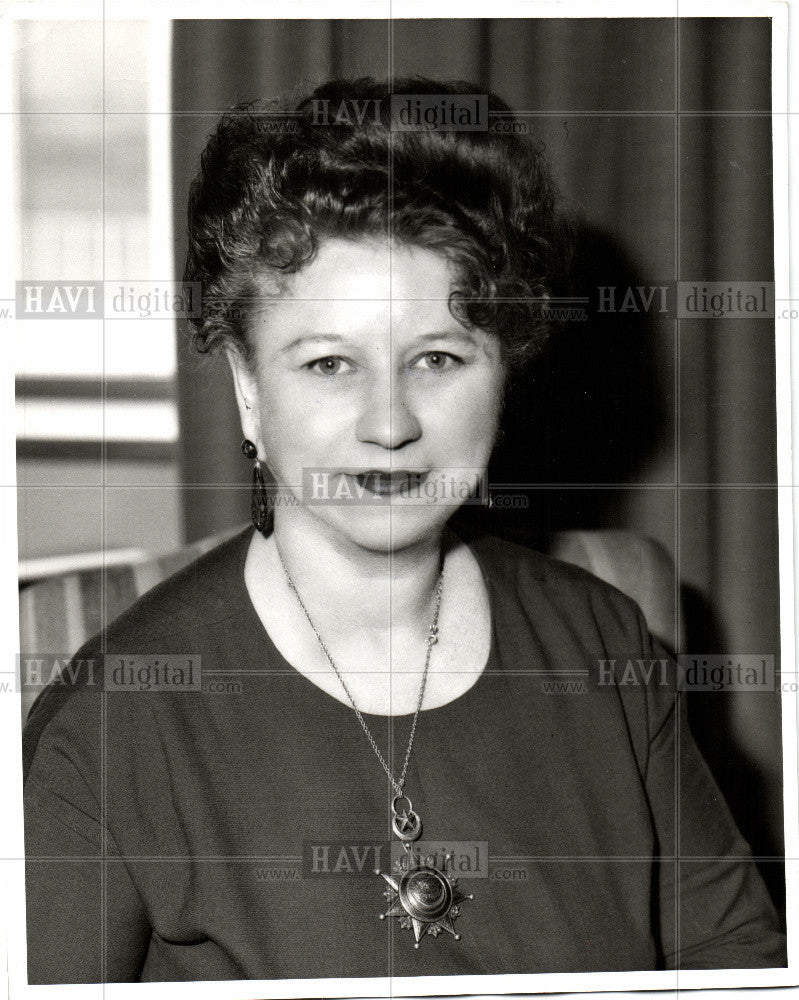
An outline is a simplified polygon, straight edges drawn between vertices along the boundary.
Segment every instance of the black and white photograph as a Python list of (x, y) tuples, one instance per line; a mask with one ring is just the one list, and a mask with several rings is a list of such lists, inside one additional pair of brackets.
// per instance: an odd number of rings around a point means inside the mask
[(7, 764), (5, 878), (10, 996), (251, 998), (452, 996), (796, 986), (798, 954), (797, 690), (794, 609), (791, 329), (799, 320), (799, 290), (789, 280), (789, 5), (753, 4), (316, 3), (43, 3), (13, 2), (2, 27), (7, 228), (0, 321), (7, 336), (7, 373), (3, 572), (9, 638), (0, 675)]

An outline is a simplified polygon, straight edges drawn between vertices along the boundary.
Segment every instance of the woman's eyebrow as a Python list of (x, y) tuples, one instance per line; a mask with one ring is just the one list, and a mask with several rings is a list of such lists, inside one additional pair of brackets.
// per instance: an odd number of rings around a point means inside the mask
[[(475, 346), (479, 345), (480, 339), (475, 333), (464, 328), (458, 329), (448, 329), (428, 332), (413, 338), (412, 345), (416, 346), (431, 342), (439, 342), (443, 340)], [(275, 355), (277, 357), (284, 355), (299, 347), (310, 344), (340, 344), (349, 342), (348, 338), (341, 334), (320, 332), (312, 332), (298, 335), (285, 345), (279, 348)]]
[(480, 344), (482, 339), (474, 332), (465, 328), (459, 328), (457, 329), (448, 329), (426, 333), (415, 338), (415, 342), (424, 343), (445, 340), (460, 342), (476, 346)]
[(340, 343), (345, 342), (347, 338), (340, 334), (319, 332), (315, 333), (302, 334), (296, 337), (287, 344), (283, 346), (276, 352), (276, 356), (282, 355), (291, 351), (297, 347), (309, 343)]

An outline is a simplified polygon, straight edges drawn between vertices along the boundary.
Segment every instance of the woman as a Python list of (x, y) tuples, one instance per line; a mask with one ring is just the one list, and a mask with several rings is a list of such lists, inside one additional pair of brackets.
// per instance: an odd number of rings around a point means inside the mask
[[(757, 870), (689, 734), (673, 683), (603, 687), (599, 668), (610, 659), (660, 659), (637, 607), (622, 594), (582, 571), (497, 539), (459, 535), (447, 522), (478, 488), (498, 435), (507, 392), (549, 333), (545, 305), (564, 262), (554, 189), (539, 149), (522, 138), (483, 131), (402, 131), (392, 127), (392, 103), (429, 93), (444, 109), (474, 87), (417, 80), (380, 84), (367, 80), (329, 83), (300, 103), (285, 134), (253, 110), (227, 115), (210, 138), (190, 198), (187, 279), (202, 282), (204, 309), (194, 336), (200, 350), (224, 349), (233, 373), (247, 457), (254, 463), (253, 527), (152, 591), (77, 656), (76, 662), (106, 659), (105, 694), (90, 683), (49, 689), (37, 702), (26, 729), (29, 975), (32, 983), (401, 976), (772, 966), (785, 964), (784, 939)], [(118, 690), (116, 666), (173, 656), (202, 667), (204, 689)], [(546, 684), (565, 670), (588, 678), (582, 695), (552, 697)], [(238, 694), (215, 695), (207, 682), (217, 676), (238, 679)], [(508, 881), (495, 876), (511, 864), (523, 874)], [(275, 478), (274, 506), (264, 483), (264, 468)]]

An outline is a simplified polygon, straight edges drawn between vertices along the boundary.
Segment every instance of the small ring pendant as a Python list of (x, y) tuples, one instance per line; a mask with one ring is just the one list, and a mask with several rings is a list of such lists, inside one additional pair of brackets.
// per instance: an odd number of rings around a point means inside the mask
[[(392, 829), (394, 833), (402, 842), (409, 843), (418, 839), (421, 833), (422, 827), (419, 815), (413, 810), (411, 801), (407, 796), (399, 795), (392, 800), (391, 808), (392, 812)], [(404, 798), (408, 806), (400, 812), (397, 807), (397, 803)]]

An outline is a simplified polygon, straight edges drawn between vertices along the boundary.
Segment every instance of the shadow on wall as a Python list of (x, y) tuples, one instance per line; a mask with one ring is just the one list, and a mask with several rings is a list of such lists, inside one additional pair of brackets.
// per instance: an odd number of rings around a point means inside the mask
[[(554, 295), (570, 301), (571, 307), (585, 310), (585, 319), (567, 321), (553, 336), (544, 354), (509, 395), (503, 424), (504, 434), (492, 459), (489, 476), (490, 483), (516, 483), (531, 486), (623, 484), (635, 485), (647, 460), (660, 449), (668, 432), (669, 414), (663, 390), (671, 383), (657, 349), (657, 319), (645, 311), (603, 312), (598, 310), (598, 288), (610, 286), (621, 288), (649, 285), (616, 242), (598, 230), (582, 225), (577, 230), (572, 273)], [(522, 526), (512, 515), (503, 525), (503, 515), (497, 511), (497, 528), (522, 533), (527, 544), (542, 541), (552, 530), (618, 527), (613, 490), (548, 489), (529, 489), (530, 504)]]

